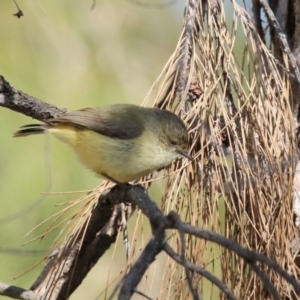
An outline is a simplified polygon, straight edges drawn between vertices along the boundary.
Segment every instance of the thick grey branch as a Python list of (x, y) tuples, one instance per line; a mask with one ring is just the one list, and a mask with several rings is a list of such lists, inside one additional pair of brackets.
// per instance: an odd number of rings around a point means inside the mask
[(23, 114), (38, 120), (43, 121), (60, 116), (61, 115), (66, 112), (66, 109), (60, 109), (54, 106), (44, 102), (19, 90), (16, 89), (7, 82), (4, 77), (0, 75), (0, 106), (4, 107)]
[(151, 239), (148, 243), (138, 259), (138, 260), (134, 265), (130, 271), (125, 277), (122, 283), (122, 287), (118, 299), (121, 300), (129, 300), (134, 293), (137, 286), (152, 262), (154, 261), (156, 256), (162, 251), (165, 240), (165, 228), (162, 227)]
[(29, 290), (25, 290), (21, 288), (11, 285), (1, 282), (0, 283), (0, 295), (9, 297), (13, 299), (28, 300), (38, 300), (43, 299), (34, 292)]

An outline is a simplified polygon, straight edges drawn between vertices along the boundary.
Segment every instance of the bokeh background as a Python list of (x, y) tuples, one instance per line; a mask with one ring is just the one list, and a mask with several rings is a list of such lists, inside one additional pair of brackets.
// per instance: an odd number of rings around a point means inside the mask
[[(151, 6), (125, 0), (105, 1), (96, 1), (95, 7), (91, 9), (93, 2), (80, 0), (66, 1), (57, 0), (45, 1), (29, 1), (19, 0), (18, 4), (25, 15), (20, 20), (11, 15), (17, 11), (14, 1), (0, 1), (0, 74), (15, 87), (46, 102), (71, 110), (114, 103), (133, 103), (140, 104), (176, 46), (181, 30), (184, 1), (176, 1), (169, 5), (163, 5), (161, 1), (149, 1)], [(52, 137), (37, 136), (20, 139), (13, 139), (11, 134), (21, 126), (35, 121), (30, 118), (4, 108), (0, 108), (1, 141), (0, 146), (0, 265), (0, 280), (28, 289), (41, 270), (41, 265), (17, 279), (12, 279), (25, 271), (40, 260), (52, 243), (54, 235), (50, 235), (41, 241), (36, 241), (25, 246), (21, 245), (38, 234), (38, 230), (25, 238), (25, 234), (42, 221), (60, 209), (54, 205), (79, 197), (73, 194), (45, 195), (40, 193), (63, 192), (93, 189), (101, 181), (80, 165), (72, 151)], [(106, 282), (106, 274), (103, 269), (112, 265), (109, 258), (106, 265), (97, 265), (78, 290), (72, 295), (71, 299), (93, 299), (102, 292)]]

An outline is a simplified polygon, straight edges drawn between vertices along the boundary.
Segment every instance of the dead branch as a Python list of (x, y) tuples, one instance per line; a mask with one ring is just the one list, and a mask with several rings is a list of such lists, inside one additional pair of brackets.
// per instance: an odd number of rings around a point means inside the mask
[(123, 207), (122, 203), (127, 203), (127, 220), (132, 214), (135, 208), (129, 204), (129, 200), (126, 193), (118, 189), (106, 190), (100, 197), (96, 206), (93, 210), (91, 216), (88, 220), (86, 225), (80, 233), (69, 237), (65, 244), (55, 250), (48, 256), (46, 266), (36, 281), (32, 286), (31, 289), (40, 295), (42, 295), (48, 299), (67, 299), (80, 284), (95, 264), (116, 240), (120, 228), (122, 223), (122, 211)]
[(7, 82), (4, 77), (0, 75), (0, 106), (4, 107), (31, 117), (40, 121), (45, 121), (51, 118), (55, 118), (61, 115), (66, 112), (66, 109), (60, 109), (52, 105), (42, 101), (21, 91), (16, 89)]
[(34, 292), (29, 290), (25, 290), (22, 288), (7, 284), (0, 282), (0, 295), (12, 298), (12, 299), (29, 300), (40, 300), (43, 298), (41, 297), (40, 297), (35, 293)]
[(275, 262), (264, 255), (256, 252), (256, 251), (249, 250), (241, 246), (232, 240), (230, 240), (223, 236), (213, 232), (207, 230), (201, 229), (186, 223), (181, 223), (182, 229), (185, 233), (197, 236), (199, 238), (216, 243), (228, 249), (244, 259), (247, 263), (251, 266), (257, 262), (264, 264), (275, 271), (293, 286), (298, 293), (300, 293), (300, 284), (294, 277), (290, 275)]
[(291, 50), (287, 40), (287, 38), (273, 12), (265, 0), (259, 0), (260, 4), (264, 9), (270, 21), (277, 33), (282, 49), (288, 56), (293, 69), (298, 82), (299, 84), (300, 82), (300, 72), (298, 66), (297, 61), (294, 55)]
[(183, 261), (182, 257), (178, 254), (166, 243), (164, 246), (164, 251), (174, 260), (178, 263), (185, 266), (190, 272), (194, 272), (206, 278), (215, 285), (226, 295), (227, 299), (232, 300), (238, 300), (228, 286), (211, 273), (206, 270), (187, 261)]
[[(137, 261), (129, 272), (124, 278), (121, 284), (121, 288), (120, 293), (118, 299), (123, 300), (130, 299), (134, 293), (138, 284), (141, 280), (148, 269), (150, 265), (155, 259), (156, 256), (162, 251), (165, 240), (165, 231), (166, 227), (162, 224), (157, 228), (156, 227), (155, 232), (150, 240), (142, 252), (140, 256)], [(166, 220), (164, 217), (162, 220)]]

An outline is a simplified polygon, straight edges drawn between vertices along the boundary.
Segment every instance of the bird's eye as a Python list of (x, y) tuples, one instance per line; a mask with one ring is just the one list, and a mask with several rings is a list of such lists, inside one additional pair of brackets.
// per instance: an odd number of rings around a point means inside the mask
[(177, 144), (175, 141), (171, 140), (170, 139), (170, 143), (173, 147), (174, 146)]

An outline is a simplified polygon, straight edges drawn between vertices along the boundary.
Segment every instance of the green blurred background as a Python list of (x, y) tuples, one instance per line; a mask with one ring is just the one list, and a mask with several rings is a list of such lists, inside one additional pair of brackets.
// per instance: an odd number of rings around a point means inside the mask
[[(128, 1), (97, 1), (95, 8), (91, 11), (92, 1), (79, 0), (67, 1), (56, 0), (46, 1), (17, 1), (25, 16), (19, 19), (11, 15), (17, 11), (13, 1), (1, 1), (0, 6), (0, 74), (16, 88), (59, 107), (71, 110), (87, 107), (101, 106), (106, 104), (123, 102), (140, 104), (174, 49), (181, 30), (184, 3), (179, 1), (171, 5), (163, 7), (146, 6), (134, 4)], [(24, 239), (25, 234), (43, 220), (59, 210), (54, 204), (76, 198), (79, 195), (63, 195), (41, 196), (41, 192), (71, 191), (92, 189), (100, 183), (99, 179), (80, 165), (72, 151), (52, 137), (38, 136), (21, 139), (12, 139), (12, 134), (19, 126), (34, 122), (30, 118), (0, 107), (1, 115), (0, 171), (1, 175), (0, 188), (0, 241), (0, 281), (28, 288), (41, 270), (41, 266), (16, 280), (12, 279), (26, 270), (42, 258), (43, 254), (26, 254), (24, 251), (49, 249), (55, 235), (48, 236), (41, 242), (35, 242), (22, 247), (24, 242), (36, 236), (37, 232)], [(96, 266), (80, 288), (73, 294), (72, 299), (94, 299), (103, 289), (106, 279), (103, 262), (100, 266)], [(114, 262), (118, 271), (118, 262)], [(111, 263), (108, 257), (107, 264)]]

